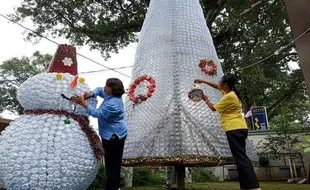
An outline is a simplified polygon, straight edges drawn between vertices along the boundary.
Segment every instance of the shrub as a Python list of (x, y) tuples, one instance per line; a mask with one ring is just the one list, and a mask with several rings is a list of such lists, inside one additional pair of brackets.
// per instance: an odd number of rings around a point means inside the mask
[(213, 170), (213, 169), (205, 167), (199, 167), (195, 168), (192, 168), (192, 181), (195, 182), (199, 182), (214, 181), (218, 181), (218, 177), (215, 176)]
[(147, 167), (134, 167), (133, 170), (133, 186), (138, 186), (153, 185), (157, 185), (164, 184), (165, 182), (165, 171), (161, 169), (154, 169), (152, 172), (151, 168)]

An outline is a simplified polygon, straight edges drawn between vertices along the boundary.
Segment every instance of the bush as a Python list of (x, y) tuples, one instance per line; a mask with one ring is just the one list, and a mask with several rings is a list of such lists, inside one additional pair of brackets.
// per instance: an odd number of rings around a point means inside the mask
[(154, 185), (160, 185), (165, 183), (165, 171), (160, 169), (154, 169), (152, 172), (151, 168), (147, 167), (134, 167), (133, 170), (133, 186), (137, 186)]
[(150, 185), (161, 185), (166, 183), (166, 174), (164, 169), (157, 169), (153, 174), (152, 172), (150, 183)]
[(267, 156), (263, 155), (259, 155), (259, 157), (258, 164), (262, 167), (267, 167), (269, 164), (269, 158)]
[(201, 182), (214, 181), (218, 181), (218, 177), (215, 176), (213, 170), (210, 168), (202, 167), (198, 167), (196, 168), (192, 168), (192, 181), (195, 182)]

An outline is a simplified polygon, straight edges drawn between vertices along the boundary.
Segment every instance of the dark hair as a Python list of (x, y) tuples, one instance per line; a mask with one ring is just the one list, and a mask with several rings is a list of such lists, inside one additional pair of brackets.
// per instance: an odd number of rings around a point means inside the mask
[(240, 94), (240, 92), (236, 89), (235, 85), (236, 81), (235, 75), (230, 73), (226, 73), (222, 78), (223, 78), (222, 82), (223, 84), (227, 84), (228, 88), (233, 91), (234, 91), (237, 96), (239, 99), (239, 100), (241, 99)]
[(112, 90), (112, 95), (115, 96), (121, 97), (125, 92), (124, 87), (122, 81), (117, 78), (108, 78), (106, 82), (106, 86), (111, 88)]

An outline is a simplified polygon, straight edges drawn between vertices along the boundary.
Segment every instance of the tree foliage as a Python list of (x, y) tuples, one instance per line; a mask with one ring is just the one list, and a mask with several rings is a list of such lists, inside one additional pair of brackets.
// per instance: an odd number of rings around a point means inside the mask
[(16, 93), (19, 86), (26, 80), (30, 77), (47, 70), (49, 63), (53, 56), (46, 54), (40, 54), (39, 52), (35, 52), (32, 57), (22, 57), (21, 59), (17, 58), (12, 58), (8, 60), (3, 62), (0, 66), (0, 113), (5, 110), (8, 110), (14, 113), (18, 114), (22, 114), (24, 109), (22, 108), (17, 99), (17, 95)]
[[(298, 57), (293, 45), (288, 45), (292, 39), (284, 1), (270, 0), (253, 0), (249, 1), (239, 0), (200, 0), (207, 23), (213, 36), (215, 46), (222, 63), (225, 72), (233, 72), (238, 76), (239, 82), (238, 86), (242, 95), (242, 101), (245, 111), (249, 110), (252, 104), (267, 106), (270, 121), (278, 115), (287, 114), (291, 121), (296, 120), (302, 121), (303, 117), (309, 113), (309, 99), (303, 76), (300, 70), (291, 71), (288, 65), (290, 61), (298, 62)], [(147, 9), (143, 0), (106, 0), (102, 1), (96, 0), (57, 0), (53, 1), (41, 0), (23, 0), (22, 5), (16, 9), (16, 15), (12, 16), (17, 20), (31, 18), (35, 25), (35, 30), (38, 34), (58, 36), (67, 38), (77, 45), (88, 45), (92, 48), (100, 50), (105, 58), (109, 58), (109, 53), (116, 52), (120, 49), (137, 40), (137, 34), (141, 29)], [(258, 64), (245, 68), (267, 57), (269, 58)], [(35, 39), (36, 35), (29, 33), (28, 39)], [(274, 52), (275, 55), (268, 57)]]
[(310, 151), (310, 135), (305, 135), (304, 137), (306, 141), (307, 142), (300, 142), (293, 145), (294, 148), (299, 149), (303, 149), (303, 151), (309, 153)]

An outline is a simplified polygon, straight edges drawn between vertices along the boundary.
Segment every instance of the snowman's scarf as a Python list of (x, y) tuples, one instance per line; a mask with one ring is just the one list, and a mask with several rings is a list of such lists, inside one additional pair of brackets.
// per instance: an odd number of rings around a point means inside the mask
[(60, 115), (64, 115), (73, 119), (78, 122), (82, 130), (86, 135), (93, 150), (96, 159), (100, 160), (103, 156), (104, 153), (101, 142), (99, 137), (93, 128), (89, 125), (89, 121), (88, 117), (71, 113), (68, 112), (63, 110), (26, 110), (23, 112), (27, 115), (40, 115), (45, 114)]

